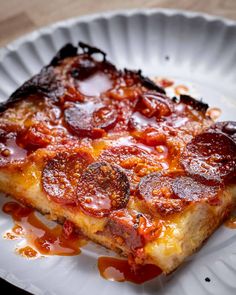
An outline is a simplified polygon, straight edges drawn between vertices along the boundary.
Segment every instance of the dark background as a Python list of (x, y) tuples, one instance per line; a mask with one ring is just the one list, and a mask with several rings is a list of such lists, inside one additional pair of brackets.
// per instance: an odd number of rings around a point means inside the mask
[(2, 279), (0, 279), (0, 290), (1, 294), (5, 294), (18, 295), (29, 295), (31, 294), (18, 288), (9, 283)]

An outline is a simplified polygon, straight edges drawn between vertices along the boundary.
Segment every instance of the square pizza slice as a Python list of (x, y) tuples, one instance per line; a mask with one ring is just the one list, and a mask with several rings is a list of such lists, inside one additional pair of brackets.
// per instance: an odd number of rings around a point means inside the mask
[(42, 212), (58, 222), (70, 221), (90, 239), (129, 258), (133, 264), (155, 264), (166, 273), (171, 272), (199, 247), (223, 221), (232, 209), (234, 201), (236, 177), (236, 122), (214, 123), (206, 113), (208, 105), (187, 95), (171, 98), (166, 95), (165, 90), (148, 78), (142, 75), (141, 71), (119, 70), (107, 60), (105, 52), (80, 42), (78, 48), (69, 44), (63, 47), (46, 67), (15, 91), (8, 100), (0, 105), (0, 190), (10, 195), (17, 200)]

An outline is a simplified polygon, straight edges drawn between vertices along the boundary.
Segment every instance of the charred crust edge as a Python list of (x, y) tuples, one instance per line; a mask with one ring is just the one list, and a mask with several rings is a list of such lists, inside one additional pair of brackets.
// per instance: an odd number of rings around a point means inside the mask
[(97, 53), (102, 54), (104, 62), (107, 55), (103, 51), (95, 47), (93, 47), (82, 42), (78, 42), (78, 48), (69, 43), (64, 46), (57, 52), (55, 56), (47, 66), (43, 67), (39, 74), (35, 75), (13, 92), (7, 101), (0, 103), (0, 113), (4, 112), (4, 111), (14, 103), (24, 99), (25, 96), (30, 95), (40, 94), (45, 95), (51, 98), (56, 100), (58, 96), (63, 93), (63, 86), (57, 78), (54, 72), (54, 68), (63, 60), (68, 57), (73, 57), (77, 55), (80, 48), (84, 54), (92, 55)]
[(77, 55), (77, 51), (78, 51), (77, 47), (73, 46), (73, 45), (69, 43), (64, 46), (56, 53), (55, 57), (51, 60), (50, 65), (53, 66), (57, 66), (61, 60), (62, 60), (68, 57), (72, 57)]
[(53, 99), (57, 99), (55, 98), (62, 93), (63, 88), (59, 80), (57, 80), (56, 76), (54, 73), (54, 68), (51, 66), (47, 66), (42, 69), (40, 73), (32, 77), (31, 79), (27, 81), (15, 91), (11, 94), (10, 98), (7, 101), (0, 104), (0, 112), (3, 112), (14, 103), (24, 99), (25, 96), (29, 95), (42, 94), (47, 96)]
[[(0, 113), (3, 112), (14, 103), (23, 99), (25, 96), (30, 95), (41, 94), (51, 98), (57, 100), (58, 96), (63, 95), (63, 87), (61, 83), (57, 77), (54, 71), (54, 67), (58, 66), (62, 60), (69, 57), (73, 57), (78, 55), (81, 48), (83, 54), (91, 55), (96, 54), (101, 54), (103, 58), (103, 62), (107, 61), (106, 60), (106, 53), (96, 47), (91, 46), (83, 42), (78, 42), (78, 48), (69, 43), (64, 46), (57, 52), (55, 56), (47, 66), (43, 67), (39, 74), (34, 76), (13, 92), (8, 100), (0, 104)], [(160, 93), (165, 94), (165, 90), (161, 87), (156, 84), (150, 79), (147, 77), (143, 76), (141, 70), (135, 71), (129, 71), (125, 69), (125, 72), (129, 72), (134, 74), (138, 76), (142, 85), (148, 89), (156, 91)]]
[(125, 68), (124, 71), (126, 73), (130, 73), (138, 76), (139, 79), (141, 84), (145, 87), (150, 90), (154, 90), (158, 92), (159, 93), (166, 94), (165, 90), (161, 87), (159, 86), (153, 81), (147, 77), (142, 75), (142, 71), (140, 69), (136, 71), (129, 70)]
[(142, 85), (150, 90), (154, 90), (160, 93), (165, 94), (166, 94), (165, 90), (161, 87), (157, 85), (157, 84), (147, 77), (146, 77), (141, 74), (140, 73), (140, 77)]
[(91, 46), (83, 42), (79, 42), (78, 44), (79, 48), (81, 48), (84, 54), (92, 55), (95, 54), (101, 54), (103, 57), (103, 61), (107, 60), (106, 59), (106, 53), (99, 49), (99, 48)]
[[(188, 95), (180, 95), (180, 103), (183, 103), (190, 106), (196, 110), (201, 112), (204, 113), (206, 112), (209, 107), (209, 105), (200, 100), (198, 100)], [(174, 102), (176, 102), (176, 98), (173, 98)]]

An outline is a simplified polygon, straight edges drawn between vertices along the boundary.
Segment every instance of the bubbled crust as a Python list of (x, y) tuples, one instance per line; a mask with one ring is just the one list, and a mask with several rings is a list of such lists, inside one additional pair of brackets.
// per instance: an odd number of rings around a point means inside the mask
[[(149, 79), (142, 76), (141, 71), (117, 70), (106, 58), (106, 54), (99, 49), (80, 43), (78, 48), (68, 45), (61, 49), (49, 65), (14, 92), (8, 101), (0, 105), (0, 174), (11, 172), (25, 192), (35, 191), (32, 187), (40, 188), (41, 202), (44, 196), (51, 211), (56, 215), (70, 219), (91, 238), (113, 249), (120, 249), (123, 253), (137, 258), (136, 263), (149, 263), (151, 255), (144, 252), (148, 245), (157, 241), (167, 232), (171, 222), (177, 222), (196, 206), (215, 209), (221, 206), (222, 201), (219, 196), (224, 189), (224, 177), (220, 181), (206, 182), (204, 175), (198, 179), (192, 171), (189, 158), (195, 158), (195, 167), (200, 167), (202, 162), (201, 152), (190, 147), (204, 133), (217, 134), (217, 138), (225, 136), (232, 146), (224, 151), (223, 156), (231, 164), (235, 149), (234, 132), (234, 122), (216, 125), (205, 115), (207, 105), (188, 96), (181, 96), (178, 100), (167, 97), (164, 90)], [(47, 210), (37, 202), (33, 202), (28, 193), (24, 193), (30, 200), (25, 202), (43, 211)], [(235, 174), (225, 166), (227, 180), (231, 181)], [(31, 175), (25, 184), (21, 186), (22, 176)], [(167, 273), (177, 265), (166, 267), (161, 264)], [(20, 194), (11, 187), (14, 196), (19, 199)], [(7, 188), (0, 179), (2, 190), (8, 192)], [(154, 258), (151, 262), (159, 264)], [(222, 213), (219, 218), (223, 220)]]

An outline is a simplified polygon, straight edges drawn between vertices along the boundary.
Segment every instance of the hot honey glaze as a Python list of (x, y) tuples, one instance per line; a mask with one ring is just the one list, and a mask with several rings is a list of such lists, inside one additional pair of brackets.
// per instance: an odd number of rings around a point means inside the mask
[(26, 241), (27, 245), (26, 247), (17, 249), (17, 252), (21, 255), (28, 258), (35, 258), (39, 256), (39, 254), (46, 255), (59, 255), (66, 256), (77, 255), (81, 252), (79, 247), (86, 243), (86, 239), (76, 232), (71, 222), (66, 221), (63, 227), (60, 225), (50, 228), (43, 223), (35, 214), (34, 210), (30, 208), (21, 205), (15, 202), (7, 202), (3, 207), (3, 212), (11, 216), (14, 220), (15, 224), (10, 232), (5, 234), (5, 238), (14, 239), (18, 237), (23, 237)]
[(137, 284), (141, 284), (152, 279), (156, 277), (162, 273), (161, 269), (154, 265), (149, 264), (140, 266), (135, 266), (135, 267), (130, 265), (127, 260), (125, 260), (109, 257), (99, 257), (98, 262), (98, 267), (100, 274), (103, 278), (108, 280), (120, 282), (129, 281)]

